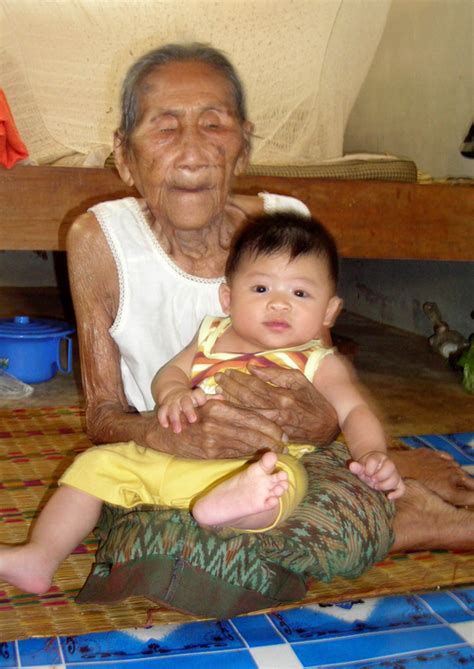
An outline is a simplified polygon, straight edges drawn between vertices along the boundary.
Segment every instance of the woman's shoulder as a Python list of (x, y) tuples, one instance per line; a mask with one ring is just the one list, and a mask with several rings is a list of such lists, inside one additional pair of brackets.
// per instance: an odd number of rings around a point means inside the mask
[(87, 211), (75, 219), (68, 229), (66, 240), (66, 245), (68, 252), (73, 252), (80, 245), (89, 244), (102, 236), (101, 233), (100, 226), (93, 212)]
[(110, 271), (113, 278), (115, 279), (116, 274), (113, 270), (112, 255), (100, 225), (97, 219), (91, 211), (87, 211), (74, 220), (67, 233), (66, 240), (66, 246), (69, 271), (82, 273), (87, 266), (88, 270), (88, 275), (92, 276), (95, 272)]
[(84, 213), (74, 220), (67, 233), (67, 246), (68, 250), (72, 250), (79, 245), (102, 244), (105, 240), (103, 230), (104, 225), (108, 228), (108, 222), (116, 220), (128, 212), (135, 217), (144, 215), (142, 211), (143, 207), (142, 202), (132, 197), (114, 199), (101, 202), (91, 207)]

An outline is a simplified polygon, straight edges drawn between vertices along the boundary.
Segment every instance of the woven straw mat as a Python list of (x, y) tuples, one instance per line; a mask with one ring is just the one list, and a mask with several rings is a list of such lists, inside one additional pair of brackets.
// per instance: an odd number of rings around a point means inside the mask
[[(76, 406), (47, 408), (0, 410), (0, 456), (1, 462), (0, 503), (0, 542), (13, 543), (25, 540), (30, 523), (53, 490), (57, 479), (76, 455), (91, 445), (84, 433), (83, 411)], [(143, 598), (131, 598), (117, 605), (76, 605), (74, 599), (90, 570), (96, 545), (92, 535), (81, 544), (59, 569), (52, 588), (43, 596), (29, 595), (0, 581), (0, 642), (37, 636), (72, 635), (164, 623), (179, 623), (196, 619), (191, 616), (164, 608)], [(390, 556), (356, 580), (334, 579), (330, 584), (312, 583), (303, 603), (328, 603), (365, 597), (426, 590), (468, 583), (474, 581), (474, 553), (439, 551)]]

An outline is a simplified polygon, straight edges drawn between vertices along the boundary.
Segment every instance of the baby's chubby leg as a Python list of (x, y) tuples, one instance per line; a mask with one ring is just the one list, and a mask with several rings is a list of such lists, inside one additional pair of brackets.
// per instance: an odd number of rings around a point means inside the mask
[(241, 529), (251, 530), (267, 528), (277, 519), (280, 509), (279, 499), (288, 488), (288, 474), (283, 471), (275, 471), (278, 456), (272, 452), (267, 452), (258, 460), (216, 486), (208, 493), (197, 500), (192, 508), (192, 513), (196, 521), (202, 526), (230, 526)]
[(54, 574), (60, 564), (93, 529), (97, 523), (102, 507), (102, 501), (77, 489), (65, 485), (59, 487), (47, 503), (33, 527), (28, 542), (16, 545), (0, 544), (0, 579), (5, 581), (27, 592), (42, 594), (50, 588)]

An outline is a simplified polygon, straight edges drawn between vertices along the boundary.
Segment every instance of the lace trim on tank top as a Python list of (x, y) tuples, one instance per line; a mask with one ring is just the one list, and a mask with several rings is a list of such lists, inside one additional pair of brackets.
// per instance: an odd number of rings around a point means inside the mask
[(224, 276), (213, 278), (200, 277), (189, 274), (183, 270), (177, 265), (174, 262), (164, 250), (156, 237), (153, 233), (136, 199), (131, 197), (131, 205), (137, 215), (139, 224), (144, 231), (147, 237), (160, 256), (176, 274), (185, 279), (194, 283), (215, 284), (219, 284), (223, 282)]
[(107, 241), (113, 257), (117, 273), (119, 288), (119, 303), (116, 316), (109, 330), (110, 335), (114, 333), (121, 321), (123, 311), (124, 293), (124, 281), (122, 264), (121, 264), (118, 252), (113, 239), (110, 234), (104, 217), (101, 211), (94, 210), (93, 212)]

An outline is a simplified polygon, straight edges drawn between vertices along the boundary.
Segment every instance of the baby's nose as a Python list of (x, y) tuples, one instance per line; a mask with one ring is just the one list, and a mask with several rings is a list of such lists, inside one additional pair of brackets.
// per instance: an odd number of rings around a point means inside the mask
[(270, 306), (271, 308), (281, 310), (288, 309), (290, 305), (288, 300), (285, 296), (281, 295), (274, 295), (270, 301)]

